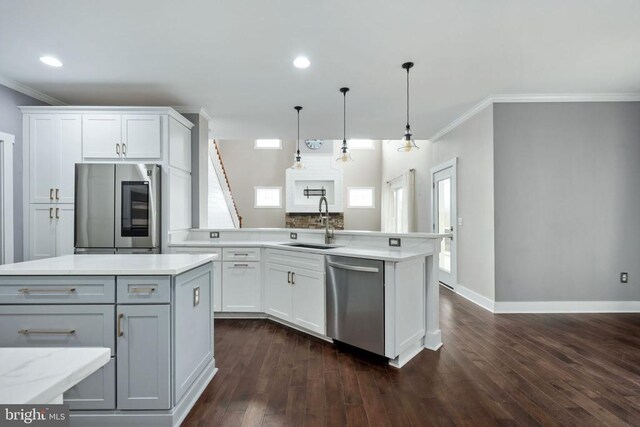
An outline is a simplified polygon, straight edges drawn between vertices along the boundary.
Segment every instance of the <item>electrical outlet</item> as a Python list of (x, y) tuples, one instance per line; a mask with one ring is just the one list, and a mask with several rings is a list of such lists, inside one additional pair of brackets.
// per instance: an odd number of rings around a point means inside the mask
[(400, 247), (401, 245), (401, 239), (399, 238), (389, 238), (389, 246), (396, 247)]
[(620, 282), (623, 283), (628, 283), (628, 273), (626, 272), (621, 272), (620, 275)]
[(210, 238), (218, 238), (220, 237), (220, 233), (216, 231), (217, 232), (210, 232)]
[(290, 239), (295, 240), (297, 240), (297, 233), (293, 232), (291, 232), (290, 235)]

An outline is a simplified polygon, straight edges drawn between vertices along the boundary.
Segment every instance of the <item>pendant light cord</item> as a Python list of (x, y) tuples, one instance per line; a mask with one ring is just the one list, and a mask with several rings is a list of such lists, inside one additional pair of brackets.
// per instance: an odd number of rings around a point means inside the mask
[(409, 126), (409, 69), (411, 68), (407, 67), (407, 129)]
[(343, 141), (346, 145), (346, 90), (343, 94)]

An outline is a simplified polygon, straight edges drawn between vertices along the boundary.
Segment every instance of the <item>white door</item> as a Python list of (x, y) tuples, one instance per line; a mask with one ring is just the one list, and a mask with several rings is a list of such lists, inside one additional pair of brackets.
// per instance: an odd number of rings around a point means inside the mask
[(55, 231), (55, 207), (51, 205), (35, 205), (31, 204), (29, 216), (30, 225), (29, 260), (39, 259), (53, 257), (56, 255)]
[(222, 311), (227, 312), (261, 312), (261, 287), (260, 262), (223, 262), (223, 268)]
[(31, 203), (53, 203), (55, 199), (55, 190), (57, 178), (57, 170), (58, 166), (56, 160), (59, 156), (58, 131), (57, 115), (30, 115), (29, 122), (29, 138), (30, 200)]
[(58, 203), (74, 203), (75, 171), (75, 163), (82, 163), (82, 121), (80, 115), (68, 115), (59, 115), (58, 121), (59, 129), (59, 141), (57, 157), (58, 159), (57, 178), (55, 198)]
[(66, 204), (68, 205), (60, 205), (56, 206), (55, 211), (56, 222), (55, 226), (56, 230), (56, 256), (71, 255), (74, 253), (74, 205)]
[(326, 333), (325, 320), (325, 274), (320, 272), (311, 271), (300, 269), (296, 269), (292, 275), (294, 323), (305, 328), (323, 335)]
[(122, 152), (122, 138), (121, 115), (117, 114), (112, 115), (104, 114), (96, 114), (94, 115), (83, 115), (82, 144), (83, 157), (86, 159), (117, 159), (121, 158)]
[(457, 159), (456, 158), (432, 168), (432, 223), (434, 233), (452, 233), (452, 237), (443, 238), (440, 243), (439, 264), (439, 281), (448, 286), (454, 289), (457, 284), (457, 231), (456, 220), (457, 216), (456, 183)]
[(127, 159), (135, 159), (150, 160), (159, 159), (161, 154), (160, 129), (160, 117), (157, 115), (122, 115), (122, 134), (121, 141), (123, 145), (122, 150), (123, 157)]
[(266, 264), (265, 285), (265, 311), (269, 314), (284, 320), (292, 321), (292, 273), (289, 267), (269, 263)]

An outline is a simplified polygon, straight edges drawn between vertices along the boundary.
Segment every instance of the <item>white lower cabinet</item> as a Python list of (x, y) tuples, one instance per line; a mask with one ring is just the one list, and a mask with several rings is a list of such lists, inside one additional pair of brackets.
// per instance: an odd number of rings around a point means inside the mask
[(222, 273), (221, 262), (213, 262), (213, 311), (218, 312), (222, 310)]
[(159, 305), (146, 304), (148, 305), (121, 305), (117, 307), (116, 327), (117, 331), (117, 408), (123, 410), (166, 409), (171, 408), (170, 389), (170, 377), (171, 373), (170, 358), (170, 308), (169, 304)]
[(74, 205), (68, 204), (49, 205), (43, 204), (31, 204), (29, 216), (30, 227), (29, 258), (31, 260), (73, 254), (74, 252)]
[(267, 263), (265, 279), (265, 301), (267, 314), (285, 320), (322, 335), (326, 334), (325, 319), (325, 276), (323, 272), (309, 270), (271, 263)]
[(222, 262), (222, 311), (231, 312), (259, 312), (263, 311), (261, 307), (261, 273), (260, 262)]

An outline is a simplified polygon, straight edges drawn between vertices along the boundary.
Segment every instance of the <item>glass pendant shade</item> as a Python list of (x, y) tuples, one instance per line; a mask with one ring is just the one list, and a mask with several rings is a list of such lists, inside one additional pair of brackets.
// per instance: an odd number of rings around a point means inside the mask
[(291, 169), (304, 169), (304, 165), (301, 160), (300, 147), (300, 110), (303, 108), (300, 106), (295, 106), (294, 108), (297, 112), (297, 149), (294, 163), (291, 167)]
[(343, 144), (340, 150), (340, 155), (336, 160), (337, 162), (341, 162), (345, 163), (353, 161), (353, 159), (351, 156), (350, 152), (349, 152), (346, 140), (343, 140)]

